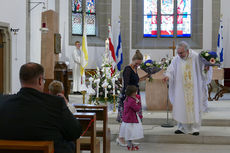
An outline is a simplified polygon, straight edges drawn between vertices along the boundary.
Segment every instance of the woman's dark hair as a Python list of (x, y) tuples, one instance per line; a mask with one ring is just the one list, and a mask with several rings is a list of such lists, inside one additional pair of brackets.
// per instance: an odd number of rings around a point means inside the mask
[(141, 52), (139, 51), (141, 50), (136, 50), (136, 53), (133, 55), (132, 60), (132, 61), (137, 60), (143, 60), (143, 56)]
[(130, 96), (134, 93), (136, 93), (138, 89), (137, 88), (137, 87), (133, 85), (129, 85), (129, 87), (128, 85), (125, 92), (126, 96)]

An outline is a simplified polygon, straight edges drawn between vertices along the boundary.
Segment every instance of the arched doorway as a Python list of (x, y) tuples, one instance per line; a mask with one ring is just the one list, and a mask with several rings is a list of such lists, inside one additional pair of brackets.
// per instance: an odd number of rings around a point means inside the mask
[(11, 91), (11, 40), (9, 24), (1, 22), (0, 23), (0, 94), (3, 93), (10, 93)]

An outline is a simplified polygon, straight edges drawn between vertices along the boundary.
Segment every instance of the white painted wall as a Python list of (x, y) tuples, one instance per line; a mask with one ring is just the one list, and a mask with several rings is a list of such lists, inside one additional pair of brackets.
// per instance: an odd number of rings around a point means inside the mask
[[(203, 6), (204, 6), (203, 13), (204, 18), (203, 19), (203, 49), (209, 50), (211, 50), (212, 46), (212, 1), (210, 0), (204, 0), (203, 3), (204, 3)], [(172, 50), (168, 49), (140, 49), (144, 56), (145, 55), (150, 55), (151, 59), (158, 61), (159, 61), (161, 58), (166, 57), (167, 54), (170, 58), (173, 55)], [(132, 49), (130, 53), (130, 59), (131, 61), (132, 57), (136, 50), (134, 49)], [(198, 49), (194, 51), (200, 52), (202, 49)], [(229, 2), (230, 2), (229, 0), (225, 0)]]
[[(30, 11), (31, 20), (30, 22), (31, 26), (30, 41), (30, 60), (31, 62), (35, 62), (40, 63), (41, 61), (41, 30), (40, 32), (41, 24), (41, 15), (43, 11), (50, 10), (55, 10), (55, 0), (36, 0), (32, 2), (44, 2), (45, 4), (46, 9), (43, 9), (43, 4), (38, 5), (37, 7)], [(30, 4), (30, 7), (32, 8), (37, 4)]]
[(12, 77), (11, 76), (12, 83), (12, 92), (14, 93), (18, 91), (20, 87), (19, 78), (19, 69), (21, 65), (25, 63), (26, 53), (26, 1), (24, 0), (0, 0), (0, 22), (5, 22), (10, 24), (10, 28), (20, 29), (17, 35), (11, 34), (12, 40), (12, 73), (11, 71)]
[(228, 67), (229, 69), (230, 65), (230, 42), (229, 44), (230, 40), (230, 17), (229, 15), (230, 11), (229, 7), (230, 5), (230, 1), (228, 0), (221, 0), (221, 14), (223, 14), (223, 24), (224, 28), (223, 35), (224, 38), (223, 39), (224, 55), (224, 67)]

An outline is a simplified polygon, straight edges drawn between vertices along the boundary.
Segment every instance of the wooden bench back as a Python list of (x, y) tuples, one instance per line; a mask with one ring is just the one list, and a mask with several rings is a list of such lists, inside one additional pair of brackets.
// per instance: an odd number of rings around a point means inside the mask
[(52, 141), (31, 141), (13, 140), (0, 140), (0, 153), (54, 153), (54, 145)]
[(92, 105), (84, 104), (78, 105), (80, 104), (74, 104), (74, 106), (77, 110), (77, 112), (92, 112), (96, 113), (96, 120), (99, 121), (103, 121), (103, 127), (101, 131), (101, 129), (97, 130), (97, 136), (99, 137), (103, 137), (103, 153), (110, 153), (110, 131), (108, 127), (108, 113), (107, 106), (105, 105)]
[[(91, 152), (94, 152), (95, 151), (96, 141), (96, 113), (82, 113), (76, 112), (78, 113), (74, 113), (74, 115), (79, 121), (81, 125), (82, 130), (83, 134), (86, 130), (88, 131), (83, 135), (86, 136), (90, 136), (91, 140), (90, 139), (91, 143), (90, 147)], [(81, 146), (81, 150), (87, 150), (87, 148), (82, 148)], [(91, 123), (91, 126), (88, 125)], [(93, 122), (90, 121), (94, 120), (93, 121)], [(88, 128), (88, 130), (86, 129)]]
[(107, 124), (108, 119), (107, 110), (107, 106), (105, 105), (100, 105), (94, 106), (96, 105), (81, 104), (83, 105), (78, 104), (74, 104), (74, 106), (77, 110), (79, 112), (92, 112), (96, 113), (96, 120), (105, 122)]

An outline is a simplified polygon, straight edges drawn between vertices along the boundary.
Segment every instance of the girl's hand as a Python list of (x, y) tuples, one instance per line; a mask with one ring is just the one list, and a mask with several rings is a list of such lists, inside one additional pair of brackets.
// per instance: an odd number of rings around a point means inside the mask
[(136, 98), (139, 99), (140, 99), (140, 95), (136, 94)]

